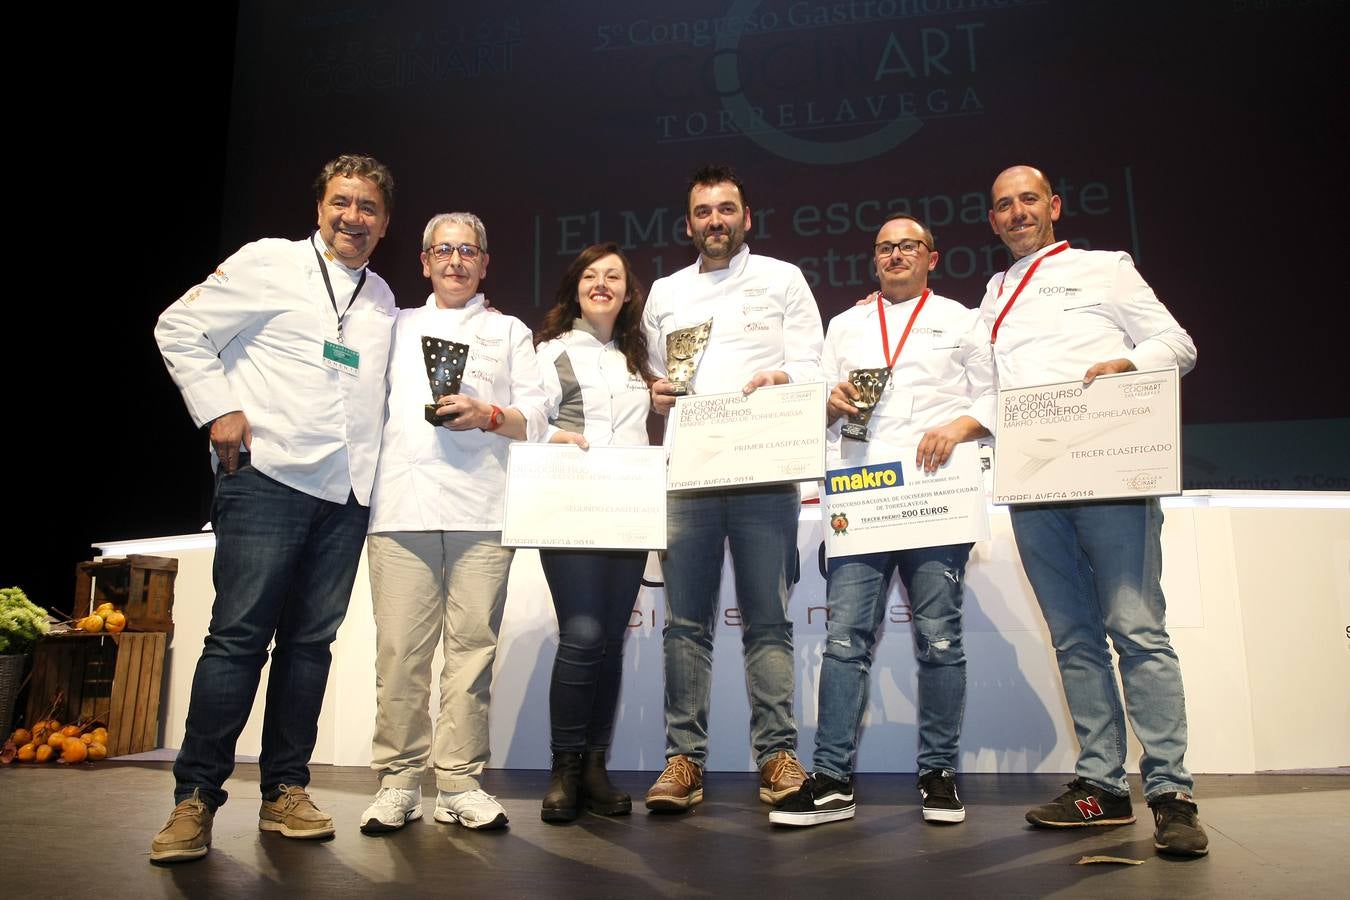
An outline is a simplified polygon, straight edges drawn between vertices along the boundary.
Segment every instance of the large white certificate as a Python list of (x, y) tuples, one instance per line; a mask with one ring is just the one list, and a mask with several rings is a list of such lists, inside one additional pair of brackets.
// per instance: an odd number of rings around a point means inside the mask
[(997, 420), (998, 426), (994, 457), (994, 502), (1002, 504), (1039, 503), (1168, 495), (1181, 493), (1181, 462), (1179, 373), (1173, 368), (1098, 377), (1086, 388), (1079, 381), (999, 391)]
[(513, 441), (509, 448), (502, 545), (510, 546), (607, 549), (665, 549), (666, 541), (665, 450), (660, 447), (626, 447), (594, 446), (584, 451), (572, 444), (539, 444)]
[(673, 491), (782, 482), (814, 481), (823, 477), (826, 436), (825, 417), (826, 392), (824, 382), (760, 387), (748, 396), (738, 393), (680, 396), (671, 414), (674, 428), (667, 487)]
[(916, 448), (879, 454), (881, 458), (860, 464), (856, 462), (827, 471), (824, 486), (826, 552), (830, 558), (888, 551), (973, 542), (989, 539), (990, 531), (978, 446), (974, 442), (958, 443), (946, 465), (930, 476), (915, 464)]

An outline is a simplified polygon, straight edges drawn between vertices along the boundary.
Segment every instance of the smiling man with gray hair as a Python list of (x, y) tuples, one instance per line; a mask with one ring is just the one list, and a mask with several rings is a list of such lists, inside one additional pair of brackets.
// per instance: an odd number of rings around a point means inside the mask
[(273, 644), (259, 762), (262, 798), (258, 827), (297, 839), (331, 836), (333, 821), (316, 807), (305, 790), (330, 664), (330, 647), (348, 607), (365, 533), (383, 417), (385, 377), (395, 306), (390, 288), (366, 264), (390, 224), (394, 182), (387, 168), (371, 157), (347, 155), (327, 163), (316, 182), (317, 230), (303, 241), (267, 239), (246, 245), (161, 314), (155, 333), (162, 355), (197, 425), (208, 426), (216, 478), (211, 520), (216, 540), (213, 575), (216, 593), (209, 629), (195, 675), (183, 743), (174, 766), (176, 809), (152, 843), (150, 860), (162, 863), (197, 859), (208, 853), (214, 811), (227, 800), (223, 784), (233, 770), (235, 745), (250, 713), (269, 646)]

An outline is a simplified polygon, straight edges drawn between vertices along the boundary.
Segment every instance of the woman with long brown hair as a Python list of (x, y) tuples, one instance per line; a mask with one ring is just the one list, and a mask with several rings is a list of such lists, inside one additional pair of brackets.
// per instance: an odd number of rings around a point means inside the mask
[[(550, 687), (552, 778), (540, 812), (544, 822), (572, 822), (584, 807), (605, 816), (630, 813), (631, 797), (613, 786), (607, 775), (606, 761), (620, 689), (623, 643), (647, 557), (644, 551), (543, 549), (540, 556), (557, 615), (560, 636)], [(646, 445), (651, 375), (647, 367), (647, 345), (641, 325), (644, 292), (617, 243), (604, 243), (586, 248), (567, 270), (557, 291), (556, 304), (534, 337), (549, 406), (550, 441), (589, 445)]]

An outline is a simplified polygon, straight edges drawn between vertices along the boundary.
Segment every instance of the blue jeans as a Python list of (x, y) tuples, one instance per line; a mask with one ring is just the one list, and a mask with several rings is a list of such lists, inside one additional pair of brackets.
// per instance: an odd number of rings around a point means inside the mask
[(551, 594), (559, 625), (559, 643), (553, 666), (550, 690), (551, 749), (554, 754), (609, 749), (622, 679), (623, 645), (647, 560), (646, 551), (540, 550), (541, 563)]
[(757, 767), (781, 750), (795, 751), (793, 627), (788, 615), (788, 591), (796, 576), (796, 541), (800, 500), (796, 485), (776, 485), (762, 488), (672, 493), (668, 495), (667, 550), (663, 556), (666, 599), (666, 623), (663, 629), (667, 758), (683, 753), (701, 768), (706, 762), (713, 645), (726, 543), (730, 544), (742, 632), (745, 670), (750, 700), (752, 745)]
[(212, 520), (216, 538), (213, 577), (216, 593), (209, 630), (195, 672), (184, 740), (174, 766), (176, 800), (181, 802), (199, 788), (202, 800), (214, 810), (228, 799), (222, 786), (233, 770), (235, 745), (250, 714), (269, 644), (273, 642), (260, 757), (261, 790), (266, 797), (280, 785), (306, 786), (331, 659), (330, 646), (347, 611), (368, 519), (368, 509), (350, 497), (345, 505), (321, 500), (278, 483), (253, 469), (244, 454), (235, 474), (217, 474)]
[(966, 696), (966, 661), (963, 645), (962, 612), (964, 571), (972, 543), (835, 558), (829, 561), (827, 594), (828, 622), (819, 683), (819, 718), (813, 768), (843, 782), (853, 775), (859, 733), (867, 703), (869, 675), (878, 633), (886, 611), (885, 603), (892, 570), (897, 568), (910, 602), (914, 646), (917, 663), (918, 772), (955, 771)]
[[(1162, 509), (1156, 499), (1013, 507), (1011, 520), (1021, 560), (1049, 628), (1080, 750), (1075, 772), (1083, 779), (1115, 793), (1129, 793), (1125, 777), (1126, 737), (1123, 707), (1143, 750), (1140, 767), (1147, 799), (1169, 791), (1191, 792), (1194, 782), (1183, 761), (1188, 739), (1185, 700), (1179, 663), (1165, 627), (1165, 600), (1160, 586)], [(1108, 636), (1117, 653), (1126, 702), (1122, 704), (1107, 642)]]

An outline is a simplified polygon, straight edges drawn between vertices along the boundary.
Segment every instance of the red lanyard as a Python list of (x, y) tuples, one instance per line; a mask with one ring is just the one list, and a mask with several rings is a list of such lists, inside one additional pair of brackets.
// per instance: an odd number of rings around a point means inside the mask
[[(1032, 263), (995, 321), (991, 334), (991, 344), (996, 342), (999, 326), (1007, 315), (1020, 294), (1029, 282), (1039, 266), (1044, 260), (1070, 248), (1066, 240), (1057, 247), (1038, 258)], [(1001, 298), (1006, 280), (1006, 272), (1000, 282), (1000, 286), (996, 299)]]
[(893, 355), (890, 352), (883, 297), (879, 291), (877, 295), (877, 303), (883, 346), (883, 357), (886, 361), (888, 368), (893, 369), (898, 360), (912, 328), (930, 293), (929, 289), (925, 289), (910, 317)]

